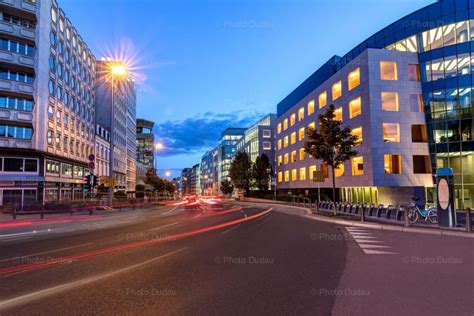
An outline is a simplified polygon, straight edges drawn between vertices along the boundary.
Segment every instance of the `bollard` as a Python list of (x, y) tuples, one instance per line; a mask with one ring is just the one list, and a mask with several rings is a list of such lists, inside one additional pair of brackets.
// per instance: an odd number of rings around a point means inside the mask
[(361, 222), (365, 222), (365, 210), (367, 205), (365, 204), (364, 203), (361, 207)]
[(405, 227), (409, 227), (409, 223), (408, 216), (409, 208), (407, 205), (404, 209), (404, 225)]
[(471, 224), (471, 210), (472, 209), (468, 208), (466, 210), (466, 230), (467, 232), (471, 232), (472, 229)]

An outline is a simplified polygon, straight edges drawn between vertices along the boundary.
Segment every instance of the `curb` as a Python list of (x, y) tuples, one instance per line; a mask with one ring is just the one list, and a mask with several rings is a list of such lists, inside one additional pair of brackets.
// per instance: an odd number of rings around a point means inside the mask
[[(385, 224), (363, 222), (358, 222), (346, 220), (338, 219), (333, 219), (320, 216), (312, 213), (310, 209), (297, 206), (279, 204), (265, 203), (265, 204), (295, 208), (305, 211), (306, 215), (302, 216), (312, 220), (334, 224), (339, 225), (356, 227), (376, 229), (378, 230), (402, 232), (441, 236), (459, 237), (470, 238), (474, 238), (474, 233), (469, 233), (461, 231), (452, 231), (440, 229), (431, 229), (415, 227), (408, 227), (391, 225)], [(261, 204), (256, 202), (246, 202), (244, 203)], [(274, 210), (278, 212), (278, 210)]]

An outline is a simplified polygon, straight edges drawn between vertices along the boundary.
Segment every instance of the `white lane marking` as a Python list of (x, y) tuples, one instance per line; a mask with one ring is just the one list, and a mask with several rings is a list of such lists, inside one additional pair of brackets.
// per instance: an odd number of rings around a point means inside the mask
[(43, 233), (48, 232), (49, 232), (53, 231), (49, 228), (50, 229), (38, 231), (34, 230), (30, 232), (24, 232), (8, 234), (4, 235), (0, 235), (0, 239), (3, 238), (15, 237), (27, 235), (31, 235)]
[(147, 231), (154, 231), (167, 227), (173, 226), (179, 224), (178, 222), (176, 222), (169, 224), (165, 225), (150, 229)]
[(65, 250), (73, 249), (93, 244), (92, 242), (88, 242), (90, 243), (86, 243), (79, 245), (68, 247), (56, 249), (48, 251), (41, 252), (17, 257), (4, 259), (0, 260), (0, 262), (12, 261), (18, 259), (29, 258), (27, 257), (37, 256), (45, 254), (57, 252)]
[(12, 308), (16, 306), (25, 304), (51, 296), (68, 290), (95, 282), (123, 273), (160, 260), (178, 253), (183, 251), (187, 248), (182, 248), (177, 250), (170, 252), (152, 259), (130, 266), (111, 272), (100, 275), (90, 277), (80, 280), (45, 289), (9, 299), (0, 301), (0, 311)]
[(376, 238), (378, 237), (373, 236), (372, 233), (362, 229), (355, 229), (346, 227), (346, 229), (355, 241), (365, 254), (370, 255), (385, 255), (398, 254), (393, 252), (378, 250), (374, 249), (390, 249), (391, 247), (384, 245), (374, 245), (374, 243), (383, 243)]
[(226, 234), (238, 228), (241, 224), (239, 224), (226, 230), (220, 233), (221, 235)]

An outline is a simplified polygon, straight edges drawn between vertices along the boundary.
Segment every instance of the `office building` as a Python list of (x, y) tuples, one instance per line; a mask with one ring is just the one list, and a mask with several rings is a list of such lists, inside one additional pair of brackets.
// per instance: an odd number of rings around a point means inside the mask
[(0, 205), (13, 204), (19, 206), (36, 203), (70, 199), (82, 199), (85, 191), (83, 177), (89, 173), (88, 156), (94, 152), (95, 116), (94, 109), (95, 57), (65, 14), (54, 0), (28, 1), (13, 0), (0, 2)]
[(136, 154), (137, 163), (142, 164), (146, 166), (146, 168), (154, 168), (154, 136), (153, 132), (154, 122), (147, 120), (138, 118), (136, 121), (136, 145), (137, 149)]
[(103, 127), (97, 124), (96, 128), (95, 143), (95, 169), (94, 173), (98, 178), (99, 185), (103, 184), (108, 185), (109, 172), (110, 152), (110, 132)]

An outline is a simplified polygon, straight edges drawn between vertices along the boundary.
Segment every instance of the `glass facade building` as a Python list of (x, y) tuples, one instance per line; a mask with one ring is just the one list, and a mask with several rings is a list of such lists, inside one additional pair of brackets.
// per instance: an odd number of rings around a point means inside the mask
[[(473, 108), (474, 52), (474, 0), (441, 0), (412, 13), (386, 27), (358, 45), (343, 57), (335, 56), (278, 104), (278, 117), (282, 115), (320, 85), (370, 48), (404, 52), (417, 54), (420, 67), (412, 69), (409, 76), (420, 77), (422, 89), (422, 100), (412, 100), (414, 105), (421, 104), (425, 113), (432, 174), (435, 175), (438, 168), (449, 167), (453, 169), (455, 176), (456, 207), (460, 209), (474, 206), (474, 112)], [(427, 201), (434, 200), (432, 189), (427, 189)]]

